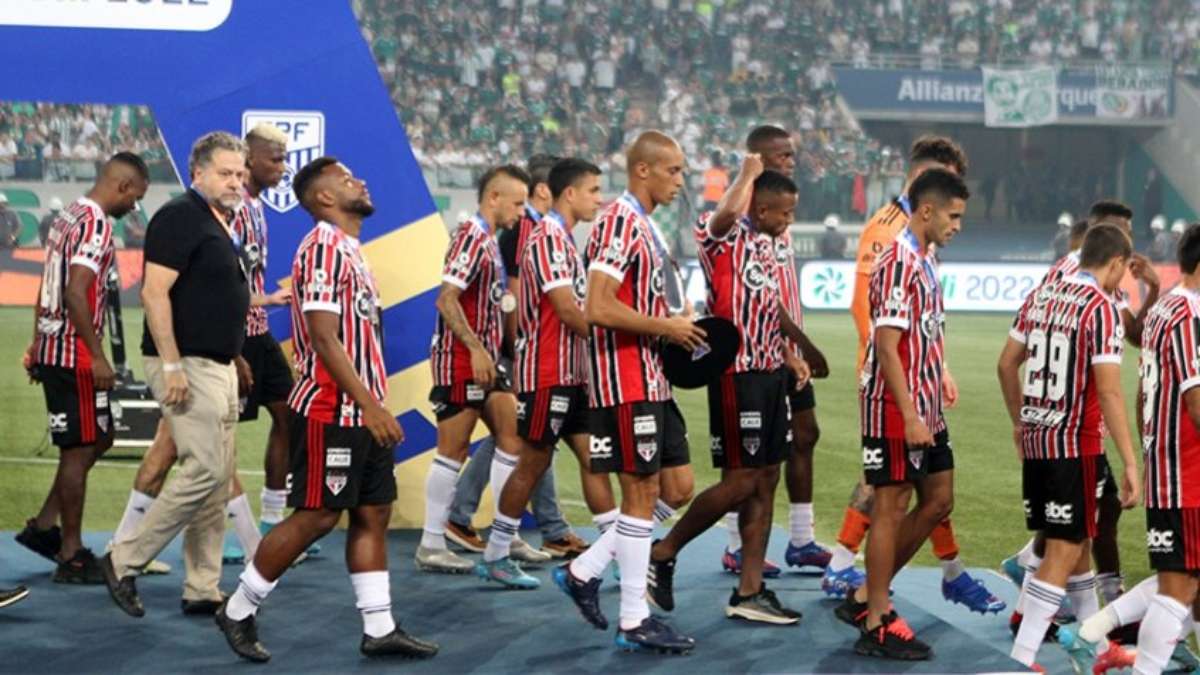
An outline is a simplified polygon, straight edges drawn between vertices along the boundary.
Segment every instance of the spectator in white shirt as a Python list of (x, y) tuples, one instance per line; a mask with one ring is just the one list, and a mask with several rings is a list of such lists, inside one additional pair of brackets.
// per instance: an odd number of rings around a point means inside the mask
[(870, 65), (869, 60), (871, 49), (870, 43), (865, 34), (860, 33), (851, 44), (852, 61), (854, 68), (866, 68)]

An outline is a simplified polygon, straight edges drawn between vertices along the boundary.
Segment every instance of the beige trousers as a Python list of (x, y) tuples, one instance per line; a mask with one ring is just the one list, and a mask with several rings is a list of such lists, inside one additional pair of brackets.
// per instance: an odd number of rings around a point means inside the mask
[[(112, 559), (117, 578), (138, 573), (164, 549), (182, 529), (185, 572), (183, 598), (189, 600), (220, 599), (219, 586), (225, 525), (225, 508), (235, 461), (235, 428), (238, 416), (237, 378), (234, 366), (199, 357), (183, 357), (182, 363), (189, 387), (188, 400), (180, 406), (162, 408), (178, 453), (175, 475), (155, 500), (136, 530), (126, 537), (114, 542)], [(160, 403), (166, 390), (161, 358), (148, 357), (144, 360), (148, 384)]]

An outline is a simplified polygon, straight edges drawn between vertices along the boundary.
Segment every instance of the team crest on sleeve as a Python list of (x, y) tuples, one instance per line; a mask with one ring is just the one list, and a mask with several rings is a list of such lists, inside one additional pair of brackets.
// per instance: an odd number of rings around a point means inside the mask
[(323, 113), (319, 111), (246, 110), (242, 116), (242, 137), (259, 123), (273, 124), (288, 136), (285, 173), (279, 184), (263, 191), (262, 200), (275, 211), (281, 213), (291, 210), (298, 204), (292, 189), (292, 180), (299, 169), (314, 159), (324, 154), (325, 132), (325, 121)]

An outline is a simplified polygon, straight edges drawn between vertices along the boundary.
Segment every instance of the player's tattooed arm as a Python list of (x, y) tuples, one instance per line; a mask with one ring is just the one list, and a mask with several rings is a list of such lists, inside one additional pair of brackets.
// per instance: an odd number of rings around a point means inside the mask
[(440, 315), (453, 335), (469, 349), (473, 378), (476, 383), (489, 389), (495, 378), (495, 364), (492, 358), (468, 323), (459, 301), (462, 290), (456, 286), (447, 282), (443, 282), (435, 304)]

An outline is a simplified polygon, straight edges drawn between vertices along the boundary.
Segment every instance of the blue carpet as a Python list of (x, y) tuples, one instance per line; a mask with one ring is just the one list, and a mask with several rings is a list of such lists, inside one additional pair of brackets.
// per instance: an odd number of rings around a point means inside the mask
[[(834, 619), (834, 602), (821, 595), (818, 576), (789, 574), (769, 584), (786, 604), (805, 613), (799, 626), (769, 627), (728, 620), (722, 614), (735, 578), (719, 570), (719, 555), (726, 539), (724, 529), (716, 528), (691, 544), (677, 565), (674, 625), (697, 638), (698, 648), (687, 658), (621, 653), (612, 648), (612, 633), (592, 630), (549, 579), (549, 567), (531, 571), (544, 582), (540, 591), (505, 591), (469, 576), (453, 577), (416, 573), (412, 560), (418, 533), (398, 530), (391, 534), (392, 593), (396, 617), (414, 634), (440, 642), (442, 652), (433, 661), (392, 663), (365, 660), (358, 652), (361, 625), (341, 553), (345, 532), (337, 530), (322, 542), (325, 554), (287, 573), (260, 613), (260, 638), (273, 653), (270, 670), (292, 673), (324, 673), (397, 667), (413, 673), (520, 673), (539, 672), (614, 673), (625, 669), (661, 673), (972, 673), (1022, 670), (1007, 654), (1011, 644), (1007, 615), (980, 617), (941, 599), (939, 569), (906, 569), (895, 582), (895, 606), (920, 636), (932, 644), (936, 657), (930, 662), (903, 663), (858, 657), (851, 651), (856, 631)], [(32, 588), (31, 598), (0, 612), (0, 634), (5, 650), (0, 672), (102, 672), (109, 673), (226, 672), (232, 667), (254, 667), (235, 658), (209, 617), (185, 618), (179, 610), (182, 563), (177, 542), (161, 558), (176, 568), (169, 576), (142, 577), (138, 584), (148, 614), (140, 620), (128, 617), (113, 605), (103, 587), (71, 587), (50, 583), (50, 564), (12, 542), (12, 533), (0, 533), (0, 585), (25, 584)], [(1018, 589), (987, 570), (970, 570), (1012, 606)], [(1050, 673), (1071, 672), (1061, 648), (1047, 644), (1038, 660)], [(605, 614), (615, 623), (618, 601), (617, 585), (606, 575), (603, 592)], [(777, 529), (772, 539), (772, 558), (781, 562), (787, 535)], [(223, 589), (233, 591), (241, 567), (225, 567)], [(94, 533), (84, 537), (93, 550), (101, 552), (109, 533)]]

